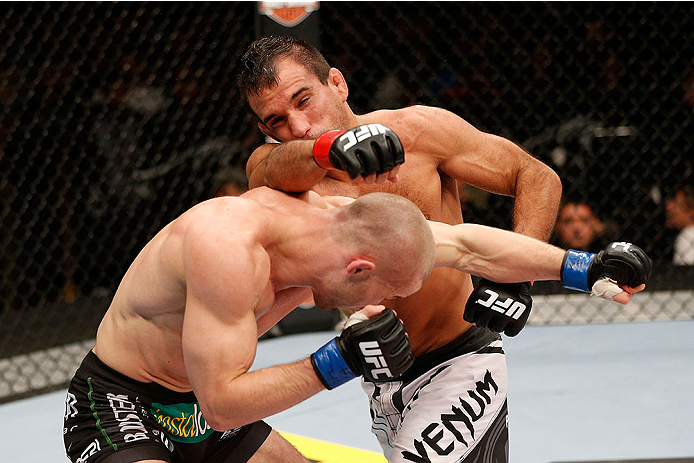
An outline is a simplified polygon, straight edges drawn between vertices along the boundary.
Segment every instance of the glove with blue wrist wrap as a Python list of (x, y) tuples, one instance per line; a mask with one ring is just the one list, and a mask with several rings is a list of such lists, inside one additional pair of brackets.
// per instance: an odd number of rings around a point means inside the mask
[(338, 336), (316, 351), (311, 357), (313, 367), (321, 381), (327, 389), (332, 389), (360, 375), (369, 381), (387, 381), (398, 377), (408, 369), (414, 361), (410, 343), (402, 323), (391, 309), (386, 309), (378, 315), (348, 327)]
[(601, 279), (606, 278), (618, 285), (625, 285), (634, 288), (646, 283), (651, 274), (652, 268), (651, 260), (641, 248), (630, 243), (622, 242), (613, 242), (597, 254), (590, 253), (582, 251), (570, 250), (566, 252), (562, 266), (561, 275), (561, 280), (564, 287), (585, 292), (592, 292), (594, 284)]

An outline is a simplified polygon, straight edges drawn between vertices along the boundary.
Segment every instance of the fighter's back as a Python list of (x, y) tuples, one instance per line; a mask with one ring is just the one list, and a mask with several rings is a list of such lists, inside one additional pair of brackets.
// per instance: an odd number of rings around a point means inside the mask
[[(181, 348), (181, 335), (186, 305), (186, 282), (185, 241), (196, 234), (191, 227), (205, 227), (210, 239), (217, 239), (220, 233), (233, 234), (238, 246), (242, 247), (253, 241), (253, 222), (246, 219), (260, 206), (253, 201), (230, 197), (210, 200), (200, 204), (189, 210), (161, 230), (140, 252), (126, 273), (98, 330), (95, 351), (106, 364), (135, 379), (145, 382), (155, 381), (174, 390), (187, 390), (188, 386)], [(120, 346), (127, 346), (129, 351), (127, 357), (122, 356)], [(167, 365), (161, 365), (161, 358), (167, 359)], [(214, 261), (207, 264), (214, 267)]]

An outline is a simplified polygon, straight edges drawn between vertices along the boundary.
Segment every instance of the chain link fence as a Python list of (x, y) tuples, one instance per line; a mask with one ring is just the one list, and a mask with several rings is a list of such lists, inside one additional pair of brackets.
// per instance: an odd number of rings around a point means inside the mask
[[(192, 205), (210, 197), (246, 159), (260, 138), (235, 86), (236, 60), (255, 36), (256, 3), (3, 3), (0, 13), (0, 401), (64, 385), (85, 352), (121, 278), (133, 258), (155, 232)], [(591, 206), (598, 242), (614, 238), (640, 243), (655, 260), (656, 270), (649, 291), (625, 308), (565, 292), (554, 284), (537, 284), (532, 323), (573, 323), (694, 318), (693, 274), (690, 267), (671, 265), (678, 230), (666, 215), (667, 203), (681, 185), (691, 183), (694, 129), (694, 7), (686, 3), (589, 3), (325, 2), (319, 6), (321, 48), (329, 62), (343, 72), (350, 86), (350, 103), (357, 112), (419, 103), (447, 107), (479, 128), (514, 140), (559, 172), (568, 198)], [(510, 228), (512, 200), (462, 186), (464, 217), (469, 221)]]

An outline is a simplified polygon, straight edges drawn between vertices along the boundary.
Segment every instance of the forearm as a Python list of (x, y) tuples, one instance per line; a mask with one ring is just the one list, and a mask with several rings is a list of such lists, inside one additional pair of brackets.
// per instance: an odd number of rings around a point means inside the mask
[(437, 247), (436, 266), (452, 268), (501, 283), (519, 282), (531, 280), (559, 280), (564, 254), (564, 250), (527, 236), (495, 228), (473, 224), (448, 225), (434, 222), (430, 222)]
[(515, 232), (541, 240), (547, 241), (551, 235), (556, 219), (561, 197), (562, 190), (561, 181), (556, 173), (548, 167), (537, 160), (533, 160), (518, 175), (516, 185), (514, 211), (513, 215)]
[(208, 422), (213, 428), (220, 431), (234, 428), (260, 420), (285, 410), (301, 402), (325, 389), (315, 372), (309, 359), (305, 359), (298, 362), (270, 367), (246, 373), (232, 380), (228, 385), (224, 393), (219, 395), (217, 404), (207, 404), (211, 408), (210, 417), (205, 415)]
[(309, 190), (325, 176), (326, 171), (317, 165), (312, 156), (313, 140), (298, 140), (274, 145), (269, 148), (269, 152), (253, 169), (249, 174), (249, 186), (253, 188), (264, 185), (287, 192), (301, 192)]

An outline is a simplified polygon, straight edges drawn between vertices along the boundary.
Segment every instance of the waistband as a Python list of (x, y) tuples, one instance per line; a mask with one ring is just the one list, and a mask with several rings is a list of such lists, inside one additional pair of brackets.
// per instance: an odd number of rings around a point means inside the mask
[(497, 333), (487, 329), (478, 327), (473, 325), (467, 330), (449, 343), (429, 352), (427, 352), (415, 358), (413, 365), (398, 379), (407, 382), (412, 381), (437, 365), (456, 357), (478, 351), (493, 342), (501, 339), (501, 336)]
[(198, 400), (193, 392), (180, 392), (174, 391), (154, 382), (147, 383), (138, 381), (115, 370), (104, 363), (93, 351), (89, 351), (83, 360), (75, 375), (86, 380), (92, 376), (106, 382), (114, 384), (120, 387), (144, 396), (162, 404), (194, 403)]

